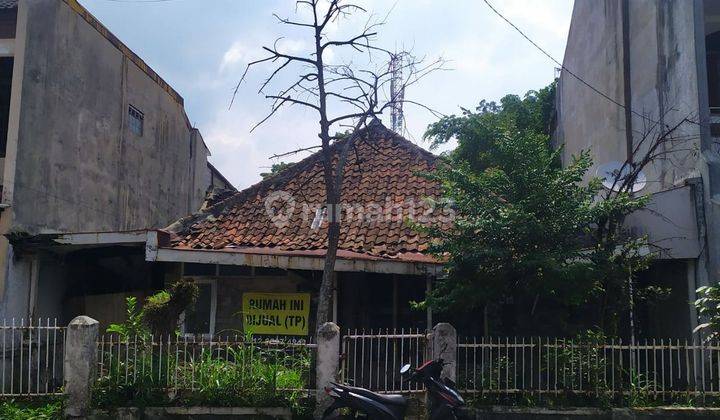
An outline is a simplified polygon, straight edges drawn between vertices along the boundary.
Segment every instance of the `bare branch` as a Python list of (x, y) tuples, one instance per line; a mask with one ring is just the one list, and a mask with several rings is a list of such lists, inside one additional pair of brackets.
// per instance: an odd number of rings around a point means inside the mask
[(321, 145), (315, 145), (317, 146), (313, 146), (302, 148), (296, 149), (291, 151), (277, 154), (270, 156), (270, 159), (274, 159), (292, 155), (303, 152), (312, 151), (316, 150), (322, 147)]
[(314, 28), (313, 24), (304, 23), (300, 22), (292, 21), (287, 18), (282, 18), (278, 15), (275, 13), (273, 13), (273, 16), (281, 23), (289, 25), (305, 27)]

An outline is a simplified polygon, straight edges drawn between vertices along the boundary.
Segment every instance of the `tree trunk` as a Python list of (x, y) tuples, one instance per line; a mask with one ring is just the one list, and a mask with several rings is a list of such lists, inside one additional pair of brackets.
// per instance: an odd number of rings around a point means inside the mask
[(323, 273), (320, 287), (317, 312), (317, 323), (318, 327), (329, 320), (330, 316), (330, 308), (332, 293), (332, 282), (340, 233), (340, 224), (336, 221), (330, 223), (328, 227), (328, 247), (324, 262)]

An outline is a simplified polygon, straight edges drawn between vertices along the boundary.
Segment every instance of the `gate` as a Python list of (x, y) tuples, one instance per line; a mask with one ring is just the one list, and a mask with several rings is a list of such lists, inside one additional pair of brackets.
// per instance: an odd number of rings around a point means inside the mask
[(430, 353), (430, 347), (428, 337), (424, 330), (416, 329), (386, 329), (365, 331), (349, 330), (342, 340), (341, 369), (341, 380), (345, 383), (383, 393), (412, 392), (418, 392), (424, 390), (420, 384), (403, 381), (399, 372), (400, 368), (405, 364), (409, 363), (414, 367), (421, 365), (428, 357)]

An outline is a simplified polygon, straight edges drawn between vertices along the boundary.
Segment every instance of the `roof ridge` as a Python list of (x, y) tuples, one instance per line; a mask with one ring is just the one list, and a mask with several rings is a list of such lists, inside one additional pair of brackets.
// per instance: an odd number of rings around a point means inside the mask
[[(276, 174), (262, 180), (219, 201), (211, 206), (179, 219), (164, 229), (172, 233), (178, 233), (190, 225), (207, 216), (218, 216), (223, 210), (244, 200), (253, 195), (269, 190), (274, 186), (285, 182), (315, 164), (321, 157), (322, 151), (317, 151)], [(424, 149), (383, 125), (379, 119), (375, 118), (366, 126), (359, 130), (358, 134), (360, 138), (384, 138), (416, 154), (428, 162), (435, 162), (439, 157)], [(329, 146), (332, 154), (335, 150), (347, 141), (347, 137), (337, 140)]]

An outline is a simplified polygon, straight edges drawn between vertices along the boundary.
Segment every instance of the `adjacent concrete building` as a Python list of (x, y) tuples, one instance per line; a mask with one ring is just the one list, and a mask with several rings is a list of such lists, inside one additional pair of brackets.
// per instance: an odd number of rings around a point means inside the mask
[[(106, 269), (99, 269), (101, 258), (111, 259), (117, 273), (133, 269), (141, 273), (153, 271), (144, 265), (144, 257), (111, 253), (111, 247), (92, 255), (56, 254), (22, 246), (23, 239), (43, 234), (108, 231), (120, 232), (163, 227), (180, 217), (199, 209), (209, 187), (232, 188), (219, 172), (207, 163), (208, 149), (199, 131), (191, 125), (185, 112), (183, 98), (143, 61), (111, 33), (75, 0), (0, 0), (0, 179), (2, 186), (0, 229), (0, 318), (58, 316), (74, 304), (80, 312), (88, 306), (113, 306), (115, 300), (91, 299), (93, 285), (110, 281)], [(70, 292), (68, 286), (79, 280), (90, 284)], [(130, 287), (117, 282), (116, 288)]]
[(648, 181), (643, 192), (654, 194), (649, 208), (630, 217), (627, 225), (638, 233), (647, 234), (659, 252), (659, 259), (650, 271), (641, 275), (640, 281), (672, 287), (673, 297), (657, 309), (644, 309), (641, 335), (687, 337), (698, 319), (691, 303), (696, 287), (720, 281), (720, 160), (718, 144), (720, 132), (716, 123), (720, 117), (720, 2), (711, 0), (576, 0), (557, 95), (557, 125), (554, 141), (563, 147), (563, 159), (566, 163), (582, 150), (591, 150), (596, 166), (587, 176), (595, 176), (597, 167), (605, 163), (633, 161), (645, 153), (649, 141), (642, 141), (644, 135), (658, 133), (658, 127), (672, 127), (687, 118), (692, 121), (682, 123), (676, 133), (678, 140), (666, 146), (645, 171)]

